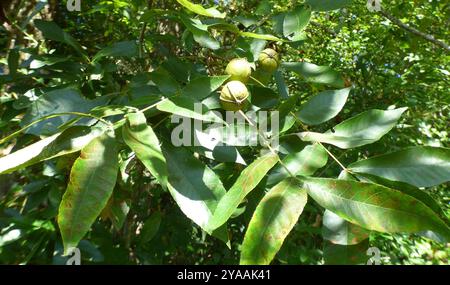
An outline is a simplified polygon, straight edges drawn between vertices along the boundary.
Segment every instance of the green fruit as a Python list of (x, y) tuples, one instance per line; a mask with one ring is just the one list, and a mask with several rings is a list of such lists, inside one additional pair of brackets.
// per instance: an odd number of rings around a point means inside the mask
[(249, 92), (246, 86), (242, 82), (238, 81), (229, 81), (222, 89), (220, 95), (220, 99), (223, 109), (230, 111), (237, 111), (243, 109), (247, 104), (247, 99), (249, 95)]
[(274, 72), (278, 69), (279, 64), (280, 60), (279, 55), (275, 50), (269, 48), (262, 51), (259, 57), (259, 66), (265, 71), (273, 73)]
[(226, 73), (227, 74), (231, 76), (230, 81), (240, 81), (244, 83), (246, 83), (249, 79), (252, 73), (251, 66), (247, 60), (243, 58), (238, 58), (231, 60), (227, 66), (225, 71)]

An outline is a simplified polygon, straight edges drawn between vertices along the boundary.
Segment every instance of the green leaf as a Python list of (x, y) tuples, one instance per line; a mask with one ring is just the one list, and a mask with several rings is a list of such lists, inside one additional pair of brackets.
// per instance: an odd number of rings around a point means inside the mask
[(304, 6), (298, 6), (293, 10), (285, 14), (283, 25), (283, 34), (285, 37), (289, 37), (293, 35), (293, 34), (297, 34), (301, 32), (308, 24), (310, 20), (311, 16), (311, 9), (307, 8)]
[(334, 244), (330, 242), (325, 242), (323, 251), (324, 261), (325, 265), (366, 265), (369, 260), (372, 257), (366, 253), (369, 247), (369, 239), (367, 239), (355, 245), (344, 245)]
[(10, 50), (8, 54), (8, 63), (9, 73), (13, 75), (17, 73), (17, 70), (19, 65), (20, 55), (18, 49), (14, 48), (15, 49), (10, 49)]
[(117, 231), (121, 230), (123, 226), (130, 209), (130, 208), (126, 202), (127, 201), (120, 200), (113, 197), (111, 197), (108, 202), (106, 206), (103, 210), (100, 216), (102, 219), (109, 219), (114, 227)]
[(278, 161), (278, 156), (275, 154), (266, 154), (256, 160), (246, 168), (243, 171), (229, 191), (223, 197), (219, 202), (209, 225), (210, 230), (218, 228), (227, 222), (239, 205), (250, 192), (258, 185), (268, 172)]
[(253, 38), (258, 39), (270, 41), (284, 42), (284, 40), (269, 34), (261, 34), (250, 32), (240, 32), (239, 35), (243, 37)]
[(349, 5), (352, 3), (352, 0), (306, 0), (306, 4), (310, 5), (314, 11), (327, 11), (339, 9)]
[(283, 74), (280, 70), (277, 70), (274, 74), (277, 86), (278, 93), (279, 93), (281, 98), (284, 99), (290, 98), (289, 97), (289, 89), (285, 81)]
[(323, 217), (323, 225), (322, 232), (323, 238), (335, 244), (344, 245), (352, 245), (357, 244), (367, 239), (370, 235), (370, 231), (363, 228), (357, 225), (351, 223), (343, 219), (329, 210), (325, 210)]
[[(207, 107), (201, 103), (191, 98), (187, 97), (182, 97), (178, 96), (165, 100), (157, 105), (157, 109), (161, 111), (197, 120), (208, 122), (223, 122), (222, 118), (211, 111)], [(198, 110), (194, 107), (198, 105)]]
[(338, 72), (327, 66), (318, 66), (314, 64), (305, 62), (285, 62), (281, 64), (285, 70), (294, 72), (304, 78), (308, 82), (323, 84), (331, 86), (337, 88), (345, 88), (345, 83), (342, 77)]
[(0, 174), (7, 174), (34, 164), (54, 158), (79, 151), (80, 150), (93, 139), (103, 133), (103, 131), (100, 127), (94, 128), (79, 126), (75, 126), (49, 137), (48, 137), (28, 146), (14, 152), (6, 156), (0, 158)]
[(193, 35), (194, 40), (203, 47), (210, 48), (208, 49), (216, 50), (220, 48), (220, 43), (214, 38), (209, 34), (207, 27), (209, 26), (202, 24), (201, 20), (189, 18), (183, 15), (180, 18), (186, 27)]
[(224, 76), (203, 77), (197, 78), (192, 81), (182, 90), (181, 94), (192, 99), (198, 100), (202, 100), (209, 96), (215, 91), (219, 88), (230, 78), (229, 74)]
[(42, 32), (43, 36), (47, 39), (56, 41), (61, 42), (67, 44), (71, 46), (78, 52), (83, 55), (86, 54), (78, 42), (70, 35), (61, 29), (55, 22), (51, 21), (46, 21), (38, 19), (34, 21), (34, 23), (38, 29)]
[(324, 91), (315, 96), (311, 98), (305, 103), (297, 114), (299, 119), (306, 124), (311, 125), (317, 125), (325, 122), (335, 117), (341, 111), (345, 104), (349, 95), (351, 88), (344, 88), (346, 89)]
[(236, 147), (227, 145), (221, 143), (221, 138), (217, 136), (214, 132), (205, 131), (197, 129), (194, 129), (192, 133), (192, 142), (196, 142), (192, 145), (196, 146), (193, 149), (199, 154), (211, 159), (222, 162), (233, 162), (241, 164), (246, 165), (245, 160), (244, 160)]
[(403, 192), (403, 193), (413, 197), (422, 202), (426, 205), (436, 213), (440, 215), (445, 216), (441, 208), (437, 202), (428, 194), (426, 190), (422, 190), (415, 187), (407, 183), (389, 180), (385, 178), (374, 175), (363, 173), (356, 173), (355, 176), (357, 176), (360, 181), (365, 182), (370, 182), (378, 184)]
[(253, 127), (238, 119), (238, 121), (233, 124), (228, 125), (224, 125), (214, 124), (208, 127), (205, 133), (209, 134), (209, 137), (222, 143), (229, 146), (244, 146), (253, 145), (257, 142), (259, 137), (258, 133), (258, 129)]
[(214, 8), (205, 9), (202, 5), (192, 3), (192, 2), (185, 0), (177, 0), (178, 3), (183, 6), (187, 9), (199, 15), (216, 18), (225, 18), (226, 14), (227, 13), (221, 13)]
[(348, 181), (333, 179), (315, 178), (303, 177), (301, 178), (308, 193), (319, 205), (335, 213), (346, 220), (367, 229), (381, 232), (394, 233), (415, 233), (430, 230), (435, 232), (450, 240), (450, 229), (445, 222), (441, 220), (435, 212), (422, 202), (414, 198), (399, 191), (375, 184), (352, 181)]
[(100, 214), (110, 198), (116, 183), (118, 168), (118, 163), (116, 143), (113, 132), (108, 132), (92, 141), (82, 149), (80, 156), (75, 162), (70, 173), (70, 179), (67, 188), (60, 205), (58, 216), (58, 222), (64, 244), (64, 248), (66, 255), (70, 248), (76, 247), (79, 242), (89, 230), (91, 226)]
[(167, 187), (168, 172), (167, 170), (166, 161), (161, 150), (160, 143), (152, 128), (147, 125), (146, 116), (140, 112), (138, 113), (130, 113), (126, 115), (127, 123), (123, 126), (122, 135), (124, 141), (135, 153), (137, 157), (157, 180), (163, 187)]
[(379, 140), (395, 126), (403, 113), (408, 109), (406, 108), (401, 108), (387, 111), (379, 110), (370, 110), (362, 113), (339, 124), (335, 128), (324, 133), (304, 132), (299, 134), (300, 138), (305, 141), (313, 141), (331, 144), (343, 149), (347, 149), (361, 146), (373, 143)]
[(429, 187), (450, 181), (450, 149), (437, 147), (423, 146), (418, 146), (405, 149), (395, 152), (370, 158), (353, 163), (349, 165), (349, 169), (354, 172), (361, 173), (366, 173), (383, 177), (387, 179), (408, 183), (417, 187)]
[(301, 188), (301, 184), (296, 178), (288, 178), (275, 186), (266, 194), (257, 207), (250, 222), (243, 241), (240, 262), (241, 265), (269, 265), (281, 247), (285, 239), (296, 223), (302, 212), (307, 201), (307, 194), (305, 190)]
[[(32, 104), (19, 124), (23, 127), (38, 119), (52, 114), (73, 112), (84, 113), (88, 113), (95, 107), (102, 105), (106, 105), (110, 97), (105, 96), (92, 100), (88, 100), (81, 95), (77, 90), (71, 89), (59, 89), (47, 93), (39, 97), (39, 99)], [(66, 115), (49, 119), (35, 124), (28, 129), (25, 133), (37, 135), (52, 135), (58, 132), (60, 126), (68, 122), (77, 117), (74, 115)], [(78, 125), (88, 125), (93, 123), (97, 120), (86, 118), (75, 123)]]
[(133, 57), (138, 55), (138, 49), (137, 44), (133, 41), (122, 41), (124, 42), (119, 42), (112, 44), (112, 45), (102, 49), (95, 55), (92, 61), (94, 62), (104, 57), (109, 57), (107, 56), (116, 57)]
[(167, 70), (162, 67), (160, 67), (150, 74), (151, 81), (154, 83), (161, 92), (163, 94), (167, 96), (178, 94), (181, 89), (181, 87), (177, 81), (173, 78)]
[(211, 169), (193, 156), (186, 148), (174, 147), (169, 142), (163, 144), (163, 152), (167, 162), (169, 175), (168, 188), (172, 196), (184, 214), (208, 233), (213, 232), (207, 227), (210, 221), (220, 199), (225, 195), (226, 191), (219, 178)]
[[(325, 166), (328, 159), (328, 155), (324, 147), (319, 144), (314, 144), (305, 147), (302, 151), (296, 153), (292, 153), (287, 156), (283, 159), (283, 163), (289, 170), (292, 174), (297, 175), (308, 176), (312, 175), (319, 169)], [(267, 182), (267, 186), (272, 186), (284, 179), (290, 176), (287, 170), (279, 163), (269, 174)]]
[(280, 98), (279, 94), (276, 93), (273, 89), (259, 86), (250, 86), (249, 90), (251, 94), (251, 98), (250, 100), (253, 105), (259, 108), (264, 109), (269, 109), (274, 107), (278, 105)]
[[(332, 247), (332, 244), (337, 245), (340, 250), (344, 251), (345, 247), (343, 246), (348, 246), (348, 250), (350, 251), (354, 250), (359, 247), (353, 247), (353, 245), (360, 243), (368, 239), (370, 234), (370, 231), (355, 224), (351, 223), (340, 217), (334, 213), (329, 210), (325, 210), (323, 217), (322, 230), (322, 235), (324, 239), (332, 243), (328, 247)], [(357, 181), (355, 177), (351, 175), (348, 171), (342, 170), (338, 178), (338, 179), (343, 180)], [(362, 254), (366, 254), (364, 249)], [(328, 257), (324, 256), (325, 260)], [(344, 264), (346, 259), (344, 258)], [(324, 246), (327, 248), (327, 245)]]
[[(423, 203), (436, 213), (439, 217), (446, 217), (438, 203), (425, 191), (417, 188), (409, 184), (403, 182), (393, 181), (377, 176), (369, 174), (361, 173), (351, 175), (350, 176), (348, 172), (342, 171), (338, 179), (352, 180), (356, 181), (355, 176), (362, 182), (370, 182), (382, 185), (392, 189), (395, 189), (405, 194), (413, 197)], [(418, 234), (441, 243), (445, 243), (445, 238), (438, 234), (431, 231), (426, 231), (420, 232)], [(353, 227), (358, 227), (358, 226), (350, 224), (352, 228)], [(345, 223), (351, 223), (345, 221)]]
[(139, 243), (142, 245), (151, 241), (157, 233), (160, 227), (161, 221), (162, 221), (162, 217), (161, 212), (157, 211), (152, 214), (145, 222), (143, 227), (141, 231)]

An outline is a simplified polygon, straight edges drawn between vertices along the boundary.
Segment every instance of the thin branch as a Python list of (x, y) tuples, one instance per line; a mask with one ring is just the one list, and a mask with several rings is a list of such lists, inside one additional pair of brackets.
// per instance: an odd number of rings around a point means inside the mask
[(433, 35), (427, 34), (416, 29), (404, 23), (388, 12), (383, 9), (379, 13), (394, 23), (398, 26), (434, 44), (434, 45), (438, 46), (442, 48), (448, 52), (450, 52), (450, 46), (446, 44), (446, 43), (435, 38)]

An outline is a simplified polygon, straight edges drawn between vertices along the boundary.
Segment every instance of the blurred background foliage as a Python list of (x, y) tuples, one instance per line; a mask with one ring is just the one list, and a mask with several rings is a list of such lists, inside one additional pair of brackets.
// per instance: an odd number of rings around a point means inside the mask
[[(65, 1), (2, 1), (2, 21), (7, 20), (0, 28), (0, 132), (2, 137), (18, 129), (23, 109), (31, 105), (34, 97), (24, 95), (33, 86), (38, 93), (51, 90), (53, 86), (77, 84), (87, 98), (95, 98), (98, 94), (125, 94), (130, 82), (139, 83), (139, 73), (163, 62), (171, 55), (193, 62), (182, 67), (202, 72), (205, 65), (209, 72), (223, 69), (227, 56), (226, 51), (220, 50), (215, 53), (195, 46), (187, 39), (180, 45), (178, 26), (165, 20), (154, 21), (149, 9), (179, 9), (175, 1), (114, 0), (82, 1), (81, 12), (67, 12)], [(295, 45), (281, 44), (277, 46), (285, 61), (306, 61), (331, 66), (342, 73), (347, 81), (355, 86), (343, 113), (333, 121), (324, 125), (325, 129), (368, 108), (410, 107), (399, 126), (378, 142), (362, 150), (341, 151), (336, 155), (346, 164), (361, 158), (394, 151), (412, 145), (427, 145), (449, 147), (450, 103), (449, 87), (450, 53), (440, 47), (397, 26), (378, 13), (368, 12), (364, 0), (356, 0), (345, 9), (314, 13), (311, 24), (306, 31), (307, 39)], [(117, 200), (128, 199), (131, 203), (122, 228), (116, 230), (111, 222), (103, 219), (96, 222), (87, 239), (80, 244), (83, 263), (108, 264), (237, 264), (239, 259), (239, 246), (254, 207), (252, 203), (264, 194), (264, 189), (259, 189), (250, 195), (245, 213), (231, 222), (232, 242), (231, 250), (217, 240), (208, 237), (182, 214), (168, 194), (155, 187), (142, 165), (136, 165), (128, 174), (128, 185), (123, 185)], [(0, 264), (63, 264), (62, 247), (54, 219), (66, 184), (70, 158), (40, 164), (0, 178)], [(80, 67), (74, 58), (74, 50), (57, 42), (42, 42), (42, 36), (30, 20), (32, 16), (53, 21), (76, 39), (92, 55), (101, 48), (116, 42), (143, 40), (143, 57)], [(382, 264), (449, 264), (450, 244), (440, 244), (417, 236), (374, 234), (370, 237), (370, 246), (381, 248)], [(322, 209), (311, 202), (306, 208), (299, 222), (286, 240), (274, 263), (279, 264), (323, 264), (324, 242), (321, 235)], [(431, 0), (427, 1), (384, 1), (383, 7), (401, 21), (441, 40), (449, 42), (450, 5), (448, 1)], [(271, 12), (288, 10), (302, 1), (265, 0), (261, 1), (200, 1), (207, 6), (216, 4), (231, 16), (240, 17), (241, 25), (258, 22)], [(20, 70), (30, 64), (30, 55), (53, 52), (53, 59), (39, 59), (45, 62), (59, 57), (67, 60), (46, 64), (52, 67), (35, 76), (22, 76)], [(321, 88), (293, 77), (288, 80), (289, 90), (303, 100)], [(449, 184), (431, 189), (432, 194), (450, 218)], [(34, 138), (27, 134), (12, 145), (0, 145), (0, 156), (19, 148)], [(225, 166), (221, 177), (225, 185), (242, 170), (237, 166), (231, 174)], [(340, 169), (334, 162), (321, 173), (328, 177), (338, 177)], [(11, 71), (11, 62), (19, 62)], [(91, 80), (100, 75), (102, 80)], [(220, 164), (215, 169), (220, 172)]]

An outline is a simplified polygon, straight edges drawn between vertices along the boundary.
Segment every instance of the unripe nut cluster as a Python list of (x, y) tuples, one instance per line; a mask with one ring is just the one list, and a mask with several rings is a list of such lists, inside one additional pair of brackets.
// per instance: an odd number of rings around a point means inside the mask
[(280, 60), (279, 55), (275, 50), (269, 48), (264, 50), (260, 53), (258, 61), (259, 61), (259, 67), (263, 70), (271, 73), (275, 72), (278, 68)]
[(235, 80), (227, 83), (222, 89), (220, 95), (220, 100), (223, 108), (228, 111), (236, 111), (240, 110), (245, 107), (247, 103), (247, 99), (249, 96), (249, 92), (246, 86), (240, 81)]
[(244, 58), (237, 58), (230, 61), (225, 70), (226, 74), (230, 75), (230, 81), (240, 81), (244, 83), (248, 82), (252, 73), (251, 66), (248, 61)]

